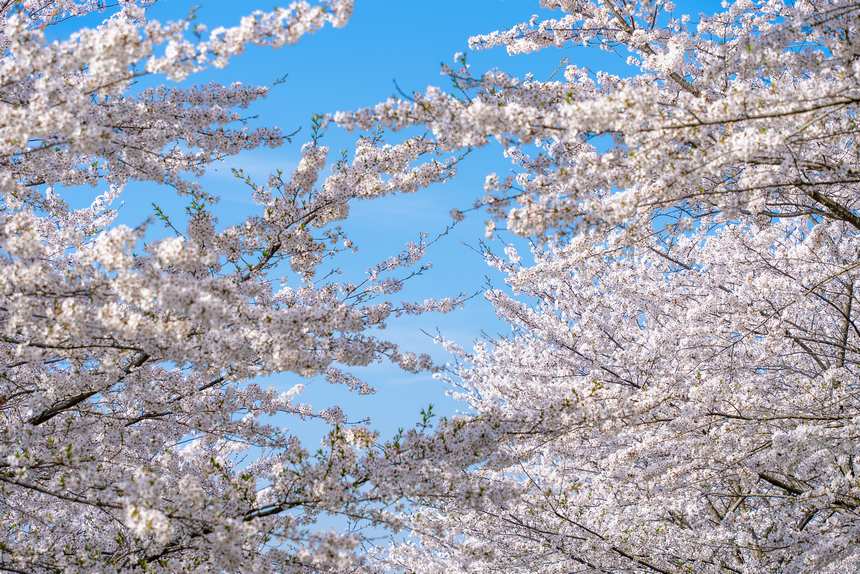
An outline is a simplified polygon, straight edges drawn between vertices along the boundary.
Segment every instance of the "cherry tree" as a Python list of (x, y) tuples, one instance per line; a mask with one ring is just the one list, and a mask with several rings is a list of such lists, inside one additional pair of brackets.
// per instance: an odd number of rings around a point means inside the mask
[(447, 377), (475, 414), (440, 424), (436, 441), (445, 442), (471, 428), (462, 448), (481, 454), (482, 462), (465, 467), (461, 481), (471, 483), (467, 498), (421, 498), (409, 520), (414, 537), (390, 550), (387, 566), (409, 572), (715, 572), (848, 572), (860, 569), (860, 484), (857, 473), (859, 416), (857, 290), (860, 207), (857, 105), (860, 100), (860, 4), (844, 0), (738, 0), (709, 15), (688, 16), (662, 0), (542, 0), (542, 7), (559, 13), (470, 39), (472, 49), (504, 48), (516, 55), (575, 45), (614, 52), (625, 60), (629, 74), (617, 75), (567, 64), (562, 79), (517, 78), (495, 69), (478, 75), (463, 54), (446, 70), (456, 90), (434, 88), (334, 118), (348, 128), (427, 126), (440, 149), (451, 151), (498, 142), (513, 165), (511, 176), (487, 175), (485, 196), (474, 207), (485, 207), (495, 216), (487, 225), (488, 238), (505, 231), (535, 238), (529, 256), (508, 245), (503, 256), (487, 250), (487, 261), (506, 273), (510, 292), (494, 289), (486, 294), (513, 331), (467, 351), (443, 340), (456, 359)]
[[(300, 1), (269, 12), (253, 12), (233, 27), (210, 30), (189, 20), (166, 24), (146, 19), (145, 2), (122, 1), (97, 27), (80, 29), (67, 38), (49, 42), (45, 34), (58, 22), (105, 10), (103, 1), (31, 0), (0, 2), (0, 299), (0, 570), (11, 572), (267, 572), (348, 571), (364, 567), (363, 525), (399, 526), (400, 500), (427, 490), (439, 464), (423, 427), (381, 445), (371, 429), (349, 422), (339, 407), (319, 411), (300, 401), (301, 384), (288, 390), (264, 388), (253, 379), (275, 372), (319, 376), (363, 394), (374, 390), (346, 369), (386, 359), (411, 372), (431, 368), (428, 358), (403, 351), (370, 333), (398, 314), (451, 310), (456, 300), (395, 304), (390, 299), (408, 274), (420, 272), (425, 239), (373, 268), (363, 281), (340, 283), (320, 272), (321, 264), (352, 245), (335, 224), (348, 215), (349, 201), (414, 190), (450, 177), (457, 159), (437, 156), (433, 139), (412, 137), (390, 146), (366, 137), (324, 176), (328, 153), (315, 132), (292, 175), (277, 173), (260, 183), (237, 171), (257, 205), (255, 213), (233, 227), (218, 225), (215, 195), (195, 181), (213, 161), (249, 148), (280, 145), (289, 137), (273, 128), (249, 129), (242, 121), (242, 110), (267, 91), (245, 85), (135, 88), (137, 78), (180, 80), (210, 66), (223, 66), (249, 44), (281, 47), (326, 25), (343, 26), (352, 12), (352, 0)], [(187, 226), (176, 224), (164, 210), (135, 227), (116, 224), (112, 206), (130, 180), (168, 186), (189, 202)], [(271, 415), (324, 419), (332, 428), (318, 452), (309, 451), (288, 428), (271, 423)], [(102, 193), (87, 209), (71, 208), (70, 197), (90, 185)], [(346, 527), (336, 531), (316, 524), (327, 515), (339, 516)], [(451, 470), (470, 463), (452, 454)]]

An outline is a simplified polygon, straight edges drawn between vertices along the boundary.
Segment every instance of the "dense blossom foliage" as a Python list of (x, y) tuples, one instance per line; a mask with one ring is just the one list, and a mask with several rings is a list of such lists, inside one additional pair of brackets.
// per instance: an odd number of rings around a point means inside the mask
[(447, 72), (457, 89), (449, 93), (436, 88), (334, 118), (344, 126), (365, 128), (380, 121), (394, 130), (426, 124), (442, 149), (453, 150), (499, 141), (513, 164), (512, 176), (489, 174), (482, 202), (499, 217), (488, 225), (488, 237), (501, 228), (540, 239), (528, 263), (510, 246), (503, 258), (488, 252), (489, 262), (506, 272), (513, 295), (491, 290), (487, 296), (514, 331), (467, 352), (448, 345), (458, 357), (450, 378), (477, 414), (459, 424), (483, 429), (473, 447), (494, 450), (482, 463), (465, 469), (464, 478), (484, 495), (470, 500), (425, 499), (410, 519), (415, 537), (391, 550), (389, 565), (410, 572), (529, 572), (746, 573), (853, 572), (860, 569), (858, 306), (860, 175), (857, 116), (860, 90), (860, 3), (844, 0), (736, 0), (713, 15), (681, 16), (670, 2), (658, 0), (543, 0), (542, 5), (561, 14), (472, 38), (474, 50), (504, 46), (513, 55), (575, 45), (613, 51), (625, 58), (629, 73), (618, 76), (568, 64), (561, 79), (516, 78), (497, 70), (476, 75), (461, 53)]
[[(860, 3), (843, 0), (734, 0), (713, 14), (687, 16), (666, 0), (542, 0), (545, 16), (470, 40), (471, 49), (505, 48), (514, 55), (577, 45), (618, 53), (628, 72), (616, 75), (566, 63), (560, 79), (517, 78), (496, 69), (478, 75), (462, 53), (443, 71), (454, 83), (329, 118), (345, 128), (374, 130), (326, 173), (328, 152), (317, 137), (303, 146), (297, 169), (259, 184), (236, 170), (251, 192), (258, 212), (235, 226), (218, 225), (214, 196), (194, 181), (214, 160), (245, 149), (283, 143), (288, 135), (244, 126), (241, 111), (267, 91), (245, 85), (134, 89), (141, 75), (178, 81), (209, 66), (222, 66), (250, 44), (280, 47), (326, 25), (343, 26), (352, 11), (352, 1), (303, 2), (247, 16), (235, 27), (210, 31), (188, 20), (166, 25), (145, 19), (145, 2), (124, 1), (98, 26), (49, 43), (45, 32), (56, 22), (104, 9), (96, 0), (1, 1), (0, 170), (0, 569), (7, 571), (318, 572), (766, 573), (849, 572), (860, 570), (858, 320), (860, 169), (856, 140), (860, 79)], [(432, 368), (430, 361), (371, 335), (397, 314), (452, 310), (455, 300), (391, 303), (405, 276), (420, 272), (425, 239), (372, 268), (360, 283), (339, 283), (320, 273), (321, 263), (353, 246), (336, 224), (349, 215), (349, 201), (417, 190), (450, 177), (466, 150), (499, 142), (513, 167), (511, 175), (487, 174), (484, 196), (467, 209), (451, 210), (456, 223), (478, 208), (489, 210), (488, 239), (509, 231), (532, 239), (532, 252), (486, 249), (487, 262), (504, 273), (509, 287), (486, 295), (513, 331), (468, 350), (439, 338), (455, 359), (443, 374), (473, 413), (434, 422), (428, 410), (419, 426), (386, 442), (335, 407), (320, 411), (300, 402), (301, 384), (287, 391), (264, 388), (253, 378), (281, 371), (322, 378), (363, 394), (374, 390), (348, 370), (384, 358), (411, 372)], [(112, 204), (130, 180), (168, 185), (189, 201), (187, 229), (156, 208), (169, 236), (151, 239), (152, 221), (135, 228), (116, 224)], [(269, 416), (322, 419), (332, 429), (315, 454)], [(73, 209), (66, 200), (86, 183), (104, 191), (89, 208)], [(367, 532), (409, 528), (412, 536), (380, 549)], [(406, 134), (386, 145), (379, 126)], [(333, 515), (345, 528), (324, 528)]]
[[(304, 147), (293, 175), (276, 174), (259, 184), (237, 169), (237, 186), (250, 186), (257, 212), (236, 226), (218, 226), (213, 196), (194, 181), (212, 161), (251, 147), (282, 144), (286, 136), (275, 130), (246, 128), (240, 111), (267, 91), (241, 85), (138, 89), (131, 85), (140, 76), (183, 78), (210, 65), (221, 66), (249, 44), (280, 47), (326, 25), (343, 26), (352, 11), (352, 0), (294, 3), (285, 8), (248, 15), (235, 27), (207, 31), (189, 20), (165, 25), (145, 19), (145, 3), (123, 2), (96, 29), (83, 28), (65, 39), (48, 42), (45, 35), (55, 23), (104, 9), (104, 2), (31, 0), (0, 3), (0, 299), (0, 570), (11, 572), (238, 572), (346, 571), (361, 565), (361, 522), (398, 525), (390, 505), (410, 492), (429, 488), (420, 477), (428, 463), (411, 448), (427, 440), (416, 430), (381, 449), (370, 429), (348, 422), (339, 407), (318, 412), (300, 401), (301, 385), (285, 390), (262, 388), (253, 378), (279, 372), (321, 376), (363, 394), (374, 390), (343, 369), (386, 359), (411, 372), (430, 368), (429, 358), (406, 352), (367, 333), (397, 314), (450, 310), (457, 301), (442, 300), (396, 305), (388, 300), (423, 257), (424, 239), (373, 268), (363, 282), (339, 284), (317, 272), (321, 263), (352, 244), (334, 224), (348, 214), (348, 201), (413, 190), (450, 177), (456, 160), (435, 160), (435, 143), (417, 136), (391, 146), (365, 138), (324, 177), (328, 151), (316, 137)], [(117, 225), (112, 204), (130, 180), (169, 185), (189, 202), (187, 230), (156, 205), (156, 216), (136, 227)], [(309, 452), (288, 429), (270, 422), (273, 415), (323, 419), (332, 429), (318, 453)], [(89, 208), (74, 209), (70, 197), (87, 191), (86, 183), (103, 192)], [(325, 514), (340, 516), (352, 526), (333, 533), (314, 524)]]

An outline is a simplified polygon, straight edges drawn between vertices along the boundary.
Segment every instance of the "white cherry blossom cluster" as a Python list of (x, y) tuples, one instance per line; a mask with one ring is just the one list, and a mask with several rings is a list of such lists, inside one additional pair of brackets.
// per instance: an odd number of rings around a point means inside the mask
[[(301, 3), (244, 18), (237, 27), (213, 30), (207, 39), (192, 39), (189, 22), (163, 24), (147, 20), (143, 2), (124, 2), (96, 28), (82, 28), (69, 38), (47, 43), (45, 26), (102, 9), (103, 2), (44, 0), (0, 3), (0, 361), (0, 570), (35, 572), (344, 572), (370, 568), (367, 556), (356, 550), (369, 538), (362, 529), (339, 530), (319, 525), (324, 516), (344, 517), (360, 526), (401, 528), (403, 501), (411, 492), (430, 492), (430, 481), (412, 483), (417, 468), (428, 478), (450, 458), (449, 476), (462, 466), (462, 459), (419, 445), (435, 444), (426, 432), (410, 431), (394, 448), (384, 449), (373, 430), (352, 422), (339, 405), (319, 410), (301, 400), (302, 384), (285, 391), (257, 383), (255, 377), (286, 372), (323, 378), (364, 395), (374, 390), (348, 370), (385, 359), (411, 372), (435, 368), (427, 356), (409, 352), (373, 335), (397, 314), (453, 310), (457, 301), (394, 304), (390, 299), (407, 277), (422, 272), (423, 242), (370, 270), (362, 282), (340, 284), (320, 270), (323, 263), (352, 244), (335, 224), (349, 213), (349, 202), (418, 189), (452, 176), (457, 159), (439, 159), (435, 143), (417, 137), (392, 146), (368, 139), (324, 176), (329, 151), (316, 140), (305, 145), (293, 174), (275, 173), (263, 184), (236, 170), (237, 185), (248, 185), (255, 213), (234, 226), (219, 225), (216, 199), (195, 181), (213, 161), (248, 148), (282, 143), (285, 137), (275, 129), (245, 129), (240, 111), (267, 92), (261, 87), (207, 85), (190, 88), (160, 86), (130, 94), (129, 83), (144, 73), (180, 79), (209, 65), (222, 65), (249, 44), (279, 47), (327, 24), (342, 26), (352, 11), (352, 0)], [(129, 180), (171, 185), (188, 201), (186, 226), (155, 205), (155, 216), (136, 227), (115, 224), (114, 205)], [(292, 421), (316, 418), (332, 428), (317, 452), (300, 442), (291, 427), (272, 424), (274, 415)], [(66, 200), (86, 184), (106, 190), (86, 209), (72, 209)], [(413, 442), (425, 450), (406, 456)]]
[(373, 108), (335, 114), (334, 120), (347, 128), (370, 128), (378, 124), (397, 130), (419, 125), (427, 126), (441, 149), (453, 151), (500, 141), (518, 173), (506, 184), (496, 189), (482, 202), (507, 219), (507, 228), (527, 236), (562, 227), (572, 231), (598, 223), (648, 230), (652, 210), (684, 204), (697, 213), (715, 208), (776, 218), (811, 212), (860, 223), (851, 213), (854, 197), (845, 187), (856, 179), (849, 150), (854, 132), (853, 107), (858, 99), (858, 74), (852, 34), (837, 33), (829, 17), (850, 20), (853, 3), (834, 0), (809, 6), (779, 2), (732, 3), (726, 12), (701, 17), (695, 27), (659, 2), (545, 2), (547, 7), (568, 11), (560, 20), (517, 26), (512, 31), (476, 38), (474, 47), (515, 46), (526, 40), (536, 48), (583, 43), (631, 53), (631, 75), (617, 76), (568, 64), (562, 80), (518, 79), (496, 70), (473, 76), (472, 67), (446, 71), (469, 98), (431, 87), (409, 99), (391, 99)]
[[(860, 5), (851, 1), (736, 0), (709, 15), (679, 15), (673, 3), (656, 0), (543, 0), (543, 7), (561, 13), (472, 38), (472, 49), (506, 48), (512, 55), (577, 45), (616, 52), (627, 62), (628, 74), (614, 75), (567, 63), (551, 79), (517, 78), (495, 69), (480, 74), (458, 53), (455, 68), (443, 66), (456, 90), (434, 88), (332, 118), (348, 129), (426, 129), (441, 149), (453, 155), (471, 147), (499, 145), (512, 173), (488, 176), (480, 206), (488, 208), (487, 238), (507, 230), (533, 239), (532, 264), (510, 247), (503, 258), (488, 252), (488, 262), (505, 273), (513, 295), (496, 289), (486, 295), (513, 333), (478, 344), (471, 353), (452, 347), (455, 363), (443, 374), (475, 414), (454, 424), (473, 430), (463, 447), (483, 462), (463, 468), (461, 497), (420, 497), (407, 522), (414, 536), (383, 555), (385, 568), (427, 574), (438, 572), (835, 573), (860, 569), (857, 541), (860, 490), (857, 442), (860, 341), (857, 273), (860, 268), (860, 161), (858, 139)], [(452, 427), (441, 425), (436, 439), (444, 440)], [(451, 211), (457, 221), (473, 208)]]
[(493, 449), (463, 480), (484, 493), (479, 499), (430, 501), (412, 516), (413, 541), (393, 549), (386, 559), (416, 572), (460, 571), (565, 572), (575, 563), (581, 571), (684, 572), (846, 572), (860, 567), (854, 536), (860, 503), (855, 436), (860, 413), (855, 296), (860, 238), (845, 222), (785, 220), (761, 228), (752, 223), (719, 225), (703, 218), (695, 232), (671, 238), (667, 232), (632, 246), (622, 233), (582, 237), (544, 252), (531, 267), (499, 260), (517, 297), (495, 291), (487, 294), (500, 316), (513, 326), (513, 335), (480, 345), (461, 357), (452, 378), (477, 414), (473, 423), (494, 427)]

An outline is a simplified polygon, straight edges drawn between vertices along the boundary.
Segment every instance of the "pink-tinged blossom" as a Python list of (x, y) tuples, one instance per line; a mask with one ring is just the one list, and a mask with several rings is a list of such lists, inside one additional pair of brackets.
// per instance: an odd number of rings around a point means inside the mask
[[(370, 526), (402, 527), (403, 500), (433, 489), (435, 472), (449, 479), (473, 458), (443, 450), (426, 432), (410, 431), (394, 446), (381, 445), (374, 430), (353, 424), (339, 405), (320, 410), (301, 400), (302, 384), (285, 391), (256, 383), (256, 377), (286, 372), (305, 377), (320, 376), (360, 394), (372, 394), (373, 387), (349, 373), (349, 368), (386, 360), (412, 372), (434, 369), (431, 361), (371, 334), (396, 314), (451, 310), (450, 300), (395, 306), (386, 296), (399, 290), (408, 275), (423, 272), (424, 239), (370, 270), (362, 283), (339, 284), (319, 272), (324, 261), (353, 244), (335, 224), (348, 215), (350, 202), (419, 189), (451, 177), (457, 160), (441, 157), (434, 142), (417, 137), (393, 146), (362, 139), (352, 156), (323, 176), (329, 150), (314, 141), (303, 146), (296, 171), (256, 182), (237, 169), (257, 209), (237, 225), (219, 226), (213, 197), (197, 181), (210, 163), (226, 155), (285, 141), (278, 130), (243, 128), (241, 111), (266, 93), (266, 88), (213, 84), (187, 88), (159, 86), (133, 94), (126, 90), (141, 73), (180, 79), (212, 65), (221, 66), (250, 45), (283, 46), (327, 25), (342, 26), (351, 14), (352, 0), (302, 1), (244, 17), (237, 26), (209, 31), (185, 21), (163, 24), (146, 19), (145, 2), (125, 1), (96, 28), (82, 28), (65, 40), (47, 43), (43, 28), (55, 21), (100, 11), (105, 3), (85, 0), (29, 0), (0, 7), (0, 349), (0, 570), (35, 572), (342, 572), (369, 569), (368, 557), (357, 550), (367, 537), (361, 532), (321, 527), (320, 516), (344, 516)], [(155, 214), (141, 213), (138, 228), (114, 224), (116, 203), (128, 181), (168, 185), (190, 200), (188, 226), (178, 226), (156, 205)], [(289, 426), (274, 426), (273, 415), (298, 423), (311, 417), (330, 426), (317, 454), (300, 443)], [(108, 190), (85, 209), (72, 209), (62, 198), (80, 185), (96, 185)], [(164, 231), (151, 240), (146, 232), (157, 225)]]
[(414, 536), (383, 555), (387, 568), (419, 574), (442, 572), (832, 573), (860, 570), (858, 460), (858, 264), (860, 219), (858, 5), (849, 1), (736, 0), (693, 24), (668, 1), (542, 0), (551, 15), (471, 38), (471, 49), (505, 48), (512, 55), (574, 45), (615, 52), (628, 60), (629, 73), (618, 76), (569, 64), (548, 80), (443, 66), (457, 92), (436, 88), (332, 117), (347, 129), (423, 129), (440, 152), (455, 155), (475, 146), (498, 145), (511, 165), (511, 175), (488, 175), (480, 206), (488, 209), (487, 239), (506, 231), (532, 238), (534, 264), (524, 264), (516, 250), (486, 258), (505, 274), (510, 291), (492, 290), (486, 296), (512, 331), (479, 344), (442, 374), (474, 414), (438, 428), (437, 440), (447, 441), (453, 428), (464, 429), (459, 446), (483, 462), (465, 467), (457, 485), (460, 495), (420, 499), (407, 520)]

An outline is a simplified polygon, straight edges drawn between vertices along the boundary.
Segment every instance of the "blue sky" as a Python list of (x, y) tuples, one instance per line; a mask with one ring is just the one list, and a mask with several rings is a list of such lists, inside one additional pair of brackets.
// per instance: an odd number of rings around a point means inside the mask
[[(192, 77), (184, 84), (214, 82), (268, 85), (288, 73), (286, 83), (275, 86), (268, 98), (252, 107), (260, 125), (278, 126), (288, 133), (301, 126), (302, 130), (293, 143), (281, 148), (251, 151), (212, 167), (204, 180), (207, 190), (222, 197), (218, 210), (222, 223), (231, 223), (254, 209), (245, 188), (230, 176), (230, 167), (239, 167), (260, 180), (278, 167), (289, 173), (296, 164), (301, 143), (309, 136), (311, 114), (370, 106), (395, 94), (394, 79), (407, 93), (431, 85), (448, 86), (448, 80), (439, 75), (440, 62), (450, 63), (454, 52), (467, 51), (468, 36), (509, 27), (540, 12), (537, 0), (357, 0), (354, 16), (344, 29), (326, 29), (282, 49), (251, 48), (223, 70), (211, 70)], [(493, 170), (503, 174), (509, 169), (495, 146), (470, 155), (453, 181), (420, 192), (355, 205), (345, 229), (361, 250), (357, 257), (338, 261), (348, 279), (361, 279), (363, 270), (401, 249), (421, 231), (434, 235), (449, 223), (451, 207), (467, 208), (481, 194), (484, 176)], [(382, 365), (358, 371), (378, 390), (376, 395), (357, 397), (340, 388), (317, 382), (306, 385), (305, 399), (319, 409), (340, 403), (352, 420), (371, 416), (374, 426), (388, 435), (419, 420), (419, 411), (432, 401), (442, 415), (458, 409), (445, 395), (445, 388), (427, 375), (410, 375)], [(472, 249), (483, 236), (483, 214), (472, 215), (428, 252), (434, 268), (425, 276), (411, 282), (401, 296), (404, 300), (446, 296), (482, 289), (486, 275), (498, 287), (502, 282)], [(430, 352), (440, 362), (446, 357), (419, 329), (437, 330), (468, 348), (483, 331), (491, 334), (507, 331), (480, 295), (456, 313), (392, 321), (385, 335), (408, 350)], [(571, 47), (543, 51), (537, 55), (510, 57), (502, 50), (468, 54), (476, 72), (495, 67), (520, 75), (531, 72), (540, 80), (550, 76), (564, 57), (579, 65), (623, 74), (624, 60), (617, 55)], [(271, 9), (275, 2), (251, 0), (162, 0), (147, 10), (151, 18), (169, 20), (184, 16), (194, 4), (199, 5), (197, 19), (211, 28), (237, 23), (240, 17), (255, 9)], [(120, 214), (120, 222), (138, 224), (150, 214), (152, 201), (179, 217), (183, 206), (167, 191), (151, 184), (129, 185)], [(322, 142), (332, 148), (334, 159), (342, 148), (349, 149), (356, 136), (334, 129), (327, 132)], [(265, 382), (287, 387), (300, 380), (293, 375), (270, 376)], [(56, 28), (52, 33), (61, 37), (81, 22)], [(299, 431), (302, 436), (311, 437), (322, 429)], [(686, 3), (694, 10), (702, 9), (704, 3)]]

